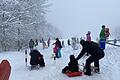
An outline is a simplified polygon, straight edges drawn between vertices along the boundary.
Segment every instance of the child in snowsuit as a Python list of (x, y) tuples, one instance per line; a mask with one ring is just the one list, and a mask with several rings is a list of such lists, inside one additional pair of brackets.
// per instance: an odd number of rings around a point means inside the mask
[(70, 55), (70, 63), (69, 61), (68, 66), (65, 67), (62, 71), (62, 73), (65, 73), (70, 71), (71, 72), (78, 72), (79, 70), (78, 63), (74, 56), (75, 55)]

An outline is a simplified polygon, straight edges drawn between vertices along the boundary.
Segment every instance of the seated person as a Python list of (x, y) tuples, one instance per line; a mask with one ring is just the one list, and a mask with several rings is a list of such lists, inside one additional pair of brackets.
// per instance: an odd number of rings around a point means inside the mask
[(44, 67), (45, 65), (44, 59), (42, 54), (37, 50), (34, 50), (30, 52), (30, 56), (31, 56), (30, 60), (30, 64), (33, 66), (34, 65), (38, 65), (38, 63), (40, 67)]
[(68, 66), (65, 67), (62, 71), (62, 73), (65, 73), (70, 71), (71, 72), (78, 72), (79, 70), (78, 62), (77, 61), (74, 56), (75, 55), (70, 55), (70, 63), (69, 61)]

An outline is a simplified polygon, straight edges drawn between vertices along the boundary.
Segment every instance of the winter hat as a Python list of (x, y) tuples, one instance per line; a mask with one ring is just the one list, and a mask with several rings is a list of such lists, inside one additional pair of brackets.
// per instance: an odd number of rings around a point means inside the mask
[(84, 45), (82, 44), (86, 41), (82, 39), (80, 42), (81, 45)]
[(70, 61), (74, 61), (75, 60), (75, 56), (74, 55), (70, 55)]
[(102, 25), (102, 28), (105, 28), (105, 25)]
[(59, 40), (57, 37), (56, 40)]
[(89, 30), (87, 34), (90, 34), (91, 32)]

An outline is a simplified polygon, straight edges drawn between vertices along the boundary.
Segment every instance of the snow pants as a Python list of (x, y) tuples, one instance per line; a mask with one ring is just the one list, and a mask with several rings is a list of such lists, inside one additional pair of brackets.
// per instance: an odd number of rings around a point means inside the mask
[(100, 48), (104, 50), (106, 46), (106, 39), (100, 39), (100, 40), (99, 44)]
[(91, 65), (90, 65), (93, 61), (94, 63), (94, 67), (97, 67), (97, 71), (100, 72), (99, 64), (99, 60), (104, 57), (104, 53), (102, 49), (101, 48), (101, 53), (100, 53), (96, 56), (90, 56), (86, 61), (85, 70), (86, 68), (86, 73), (89, 75), (91, 75)]
[(59, 58), (61, 57), (61, 48), (58, 48), (58, 53), (57, 51), (56, 57)]

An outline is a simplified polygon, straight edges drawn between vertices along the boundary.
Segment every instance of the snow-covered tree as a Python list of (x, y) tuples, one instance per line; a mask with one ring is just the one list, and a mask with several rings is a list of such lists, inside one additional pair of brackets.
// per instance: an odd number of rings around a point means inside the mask
[[(14, 50), (19, 50), (23, 47), (28, 47), (28, 43), (30, 39), (38, 39), (43, 38), (50, 37), (51, 31), (49, 29), (53, 30), (52, 29), (54, 27), (49, 28), (50, 26), (49, 27), (45, 18), (46, 7), (47, 9), (48, 5), (46, 5), (47, 0), (1, 0), (0, 7), (0, 50), (6, 51), (7, 50), (11, 50), (16, 49)], [(51, 32), (53, 33), (55, 31)]]

